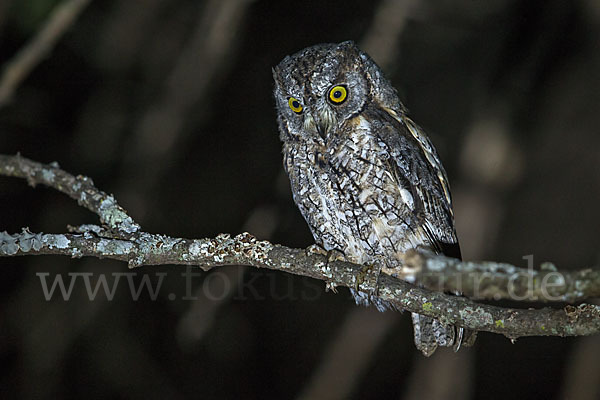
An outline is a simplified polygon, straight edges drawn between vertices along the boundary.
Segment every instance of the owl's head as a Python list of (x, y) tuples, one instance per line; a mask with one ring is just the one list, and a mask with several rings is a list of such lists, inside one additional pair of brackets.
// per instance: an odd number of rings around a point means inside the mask
[(395, 90), (383, 76), (379, 68), (367, 54), (363, 52), (351, 40), (338, 44), (320, 44), (304, 49), (293, 55), (285, 57), (272, 71), (275, 82), (275, 97), (282, 140), (302, 138), (319, 142), (326, 142), (330, 133), (338, 128), (345, 122), (357, 116), (370, 104), (400, 112), (402, 108)]

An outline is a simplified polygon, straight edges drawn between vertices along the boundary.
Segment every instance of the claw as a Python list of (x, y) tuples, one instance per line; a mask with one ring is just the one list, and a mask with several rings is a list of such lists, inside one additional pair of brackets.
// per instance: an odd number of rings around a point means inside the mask
[(317, 244), (313, 244), (308, 247), (305, 251), (307, 255), (317, 255), (328, 256), (328, 251), (326, 250), (321, 246)]
[(456, 353), (460, 349), (463, 341), (464, 333), (464, 328), (460, 327), (459, 328), (455, 328), (457, 329), (457, 333), (458, 335), (456, 339), (455, 338), (454, 350)]
[[(321, 246), (317, 244), (310, 245), (305, 251), (307, 255), (316, 255), (325, 256), (327, 265), (337, 261), (343, 262), (348, 261), (345, 255), (341, 250), (335, 249), (327, 250)], [(337, 293), (337, 285), (333, 282), (326, 282), (326, 291), (332, 291), (333, 293)]]
[(332, 249), (326, 252), (327, 260), (328, 264), (338, 261), (345, 262), (343, 261), (348, 261), (346, 257), (342, 251), (336, 249)]
[(305, 251), (307, 255), (315, 255), (326, 256), (328, 264), (338, 261), (348, 261), (344, 254), (341, 250), (335, 249), (327, 250), (321, 246), (317, 244), (312, 244), (314, 245), (309, 246)]
[(357, 274), (354, 289), (359, 292), (359, 286), (365, 282), (365, 279), (369, 272), (374, 268), (373, 265), (364, 265), (359, 273)]
[(333, 282), (326, 282), (326, 286), (325, 288), (326, 292), (331, 291), (336, 294), (338, 293), (337, 289), (337, 285)]

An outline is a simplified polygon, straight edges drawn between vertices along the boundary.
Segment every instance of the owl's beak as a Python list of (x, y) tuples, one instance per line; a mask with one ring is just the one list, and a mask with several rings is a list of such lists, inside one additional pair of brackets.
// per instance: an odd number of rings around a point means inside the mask
[(327, 137), (329, 130), (330, 126), (326, 119), (322, 118), (320, 111), (315, 113), (309, 116), (310, 123), (310, 127), (325, 141)]
[(320, 136), (325, 140), (328, 135), (330, 131), (334, 126), (336, 121), (335, 120), (335, 115), (328, 107), (324, 107), (323, 109), (316, 113), (317, 115), (316, 122), (317, 130)]
[(304, 129), (310, 132), (317, 133), (325, 142), (329, 133), (335, 124), (335, 117), (333, 113), (328, 109), (325, 109), (312, 112), (308, 112), (305, 114), (304, 125)]
[(327, 128), (318, 117), (316, 119), (315, 116), (318, 116), (318, 113), (314, 113), (306, 112), (304, 120), (304, 128), (306, 131), (318, 134), (325, 141), (327, 134)]
[(323, 124), (320, 120), (318, 123), (317, 121), (316, 128), (317, 132), (322, 139), (325, 140), (326, 140), (327, 132), (327, 127), (323, 125)]

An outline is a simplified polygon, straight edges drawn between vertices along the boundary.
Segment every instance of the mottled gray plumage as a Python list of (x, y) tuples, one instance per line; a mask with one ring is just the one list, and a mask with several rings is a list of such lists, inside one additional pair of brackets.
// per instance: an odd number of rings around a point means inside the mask
[[(449, 187), (445, 171), (433, 146), (423, 131), (409, 118), (394, 89), (371, 58), (349, 41), (338, 44), (322, 44), (307, 48), (285, 59), (273, 70), (280, 136), (283, 143), (284, 166), (289, 176), (294, 199), (311, 230), (317, 244), (328, 250), (339, 250), (351, 262), (383, 265), (382, 272), (392, 274), (401, 270), (400, 258), (403, 251), (420, 246), (453, 256), (460, 257), (453, 217)], [(432, 354), (438, 346), (459, 346), (465, 331), (413, 313), (416, 346), (426, 355)], [(374, 296), (352, 291), (358, 304), (374, 304), (382, 311), (388, 305)]]

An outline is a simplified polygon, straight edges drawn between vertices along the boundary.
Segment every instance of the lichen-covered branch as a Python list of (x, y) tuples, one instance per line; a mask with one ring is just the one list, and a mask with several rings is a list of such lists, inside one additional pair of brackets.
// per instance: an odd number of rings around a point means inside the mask
[[(415, 286), (397, 277), (376, 273), (376, 268), (339, 261), (328, 261), (327, 257), (316, 252), (289, 248), (259, 240), (246, 233), (233, 237), (223, 234), (213, 238), (192, 240), (142, 232), (139, 227), (115, 201), (113, 197), (96, 189), (88, 178), (72, 176), (54, 165), (40, 164), (19, 156), (0, 156), (0, 174), (24, 178), (33, 185), (41, 183), (62, 191), (99, 215), (105, 226), (87, 225), (71, 229), (72, 233), (60, 234), (32, 233), (25, 229), (17, 234), (0, 233), (0, 256), (38, 255), (45, 254), (107, 258), (128, 262), (130, 267), (165, 264), (182, 265), (197, 265), (206, 270), (225, 265), (244, 265), (281, 271), (325, 281), (330, 289), (339, 286), (352, 287), (375, 294), (398, 308), (434, 317), (444, 322), (480, 331), (500, 333), (512, 338), (524, 336), (563, 336), (586, 335), (600, 332), (600, 306), (587, 304), (554, 309), (512, 309), (477, 303), (471, 299)], [(472, 298), (510, 298), (514, 300), (530, 300), (554, 301), (577, 300), (598, 295), (599, 271), (594, 269), (565, 273), (548, 266), (543, 270), (521, 269), (511, 265), (498, 263), (470, 263), (415, 251), (408, 252), (403, 263), (413, 271), (419, 283), (434, 289), (459, 290)]]
[(19, 155), (12, 156), (0, 154), (0, 175), (12, 176), (25, 179), (33, 188), (38, 184), (46, 185), (66, 194), (77, 201), (80, 205), (95, 213), (99, 216), (101, 223), (107, 225), (111, 230), (124, 234), (136, 232), (141, 229), (127, 213), (123, 208), (119, 206), (113, 196), (97, 189), (90, 178), (80, 175), (74, 176), (62, 170), (57, 163), (44, 164), (30, 160)]
[[(358, 288), (369, 293), (376, 291), (377, 273), (360, 265), (337, 261), (328, 263), (326, 256), (299, 249), (293, 249), (263, 241), (259, 241), (249, 234), (242, 234), (233, 238), (225, 234), (209, 239), (191, 240), (141, 232), (133, 234), (127, 240), (101, 237), (90, 231), (80, 234), (35, 234), (25, 231), (20, 234), (10, 235), (5, 232), (0, 234), (0, 256), (52, 254), (75, 257), (90, 256), (115, 259), (128, 262), (131, 268), (146, 265), (172, 264), (197, 265), (206, 270), (225, 265), (245, 265), (276, 270), (326, 281), (329, 287), (341, 286)], [(378, 296), (391, 303), (397, 308), (432, 316), (445, 322), (481, 331), (500, 333), (512, 338), (524, 336), (566, 336), (594, 334), (600, 332), (600, 307), (593, 305), (568, 306), (562, 309), (547, 308), (535, 310), (510, 309), (477, 303), (464, 297), (454, 296), (417, 287), (399, 279), (386, 275), (380, 275), (377, 290)]]

